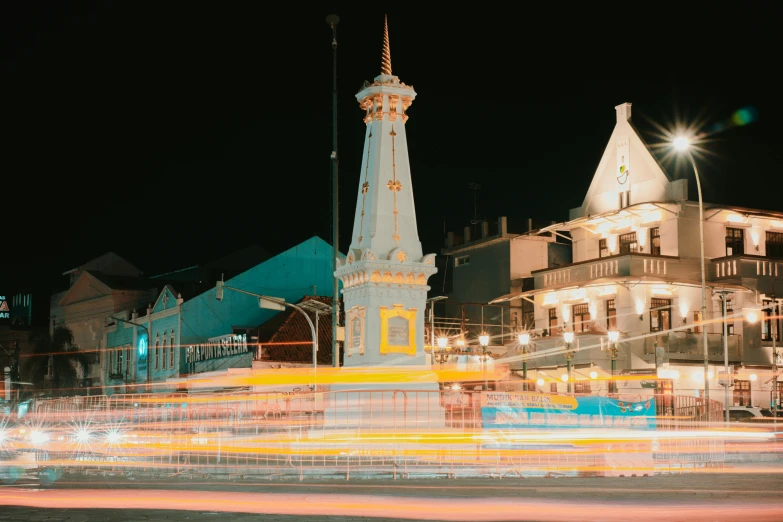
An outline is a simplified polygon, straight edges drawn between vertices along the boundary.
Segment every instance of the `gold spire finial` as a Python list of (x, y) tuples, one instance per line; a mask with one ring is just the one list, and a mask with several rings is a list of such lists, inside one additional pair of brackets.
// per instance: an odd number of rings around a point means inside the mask
[(384, 33), (383, 40), (382, 59), (382, 63), (381, 74), (391, 76), (392, 74), (390, 54), (390, 50), (388, 30), (387, 16), (384, 14)]

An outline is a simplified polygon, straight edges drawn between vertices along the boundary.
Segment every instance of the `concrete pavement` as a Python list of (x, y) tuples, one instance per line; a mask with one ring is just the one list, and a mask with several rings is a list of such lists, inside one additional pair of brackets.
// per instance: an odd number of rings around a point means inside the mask
[[(0, 489), (0, 520), (112, 522), (207, 520), (291, 522), (335, 521), (356, 522), (363, 520), (386, 522), (397, 520), (533, 520), (545, 521), (624, 520), (735, 520), (740, 517), (754, 521), (783, 520), (783, 477), (775, 467), (747, 469), (739, 473), (693, 473), (648, 477), (607, 478), (401, 479), (397, 480), (269, 481), (217, 481), (176, 478), (156, 478), (65, 475), (49, 489), (10, 487)], [(41, 509), (55, 504), (68, 509)], [(89, 509), (116, 506), (123, 509)]]

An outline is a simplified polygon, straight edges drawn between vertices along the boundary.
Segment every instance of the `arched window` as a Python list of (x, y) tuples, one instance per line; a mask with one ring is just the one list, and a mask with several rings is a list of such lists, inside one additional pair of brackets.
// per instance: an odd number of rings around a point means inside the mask
[(158, 334), (156, 334), (156, 338), (154, 348), (154, 369), (158, 371), (160, 360), (160, 339)]
[(175, 366), (175, 333), (173, 329), (172, 330), (170, 334), (170, 367), (172, 370)]
[(162, 341), (161, 360), (160, 369), (166, 369), (167, 355), (168, 355), (167, 350), (167, 346), (168, 340), (166, 331), (165, 330), (162, 337)]

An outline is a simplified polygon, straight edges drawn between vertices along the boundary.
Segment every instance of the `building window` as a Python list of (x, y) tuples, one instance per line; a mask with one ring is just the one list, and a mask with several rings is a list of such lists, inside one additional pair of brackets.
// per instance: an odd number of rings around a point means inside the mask
[(581, 304), (573, 305), (572, 311), (574, 326), (574, 330), (576, 333), (589, 331), (590, 325), (590, 319), (589, 306), (586, 302)]
[(158, 370), (160, 362), (160, 349), (159, 351), (160, 344), (160, 340), (158, 336), (156, 336), (155, 344), (154, 349), (154, 370)]
[(168, 350), (167, 349), (168, 345), (166, 333), (164, 332), (162, 343), (161, 358), (160, 369), (166, 369), (166, 362), (168, 354)]
[(660, 236), (660, 230), (658, 226), (654, 228), (650, 229), (650, 236), (651, 254), (657, 256), (661, 255)]
[(659, 332), (671, 329), (671, 300), (669, 299), (651, 298), (650, 321), (650, 332)]
[(607, 240), (605, 239), (599, 239), (599, 257), (601, 258), (610, 256), (611, 254), (607, 246)]
[(130, 377), (131, 375), (131, 348), (129, 344), (125, 349), (125, 369), (126, 375)]
[(466, 256), (456, 257), (455, 260), (455, 267), (463, 266), (466, 265), (470, 264), (470, 257), (471, 256), (467, 255)]
[(556, 327), (557, 329), (557, 312), (556, 308), (550, 308), (548, 312), (548, 323), (549, 335), (553, 337)]
[(694, 311), (693, 314), (693, 319), (694, 327), (693, 329), (694, 333), (702, 333), (702, 329), (703, 327), (701, 323), (702, 321), (701, 315), (701, 311)]
[(550, 382), (550, 393), (555, 393), (555, 395), (558, 391), (557, 388), (557, 384), (556, 382), (552, 382), (551, 384)]
[(783, 258), (783, 233), (779, 232), (766, 232), (766, 256), (773, 258)]
[(733, 397), (734, 405), (745, 406), (749, 406), (751, 403), (751, 395), (750, 380), (734, 380)]
[(173, 329), (170, 335), (170, 368), (174, 369), (175, 363), (175, 335)]
[(522, 328), (527, 331), (534, 329), (535, 327), (534, 310), (523, 310), (522, 315)]
[(116, 354), (116, 364), (114, 370), (115, 373), (123, 373), (123, 364), (124, 352), (123, 348), (115, 348), (114, 350)]
[(744, 255), (744, 230), (739, 228), (730, 228), (726, 227), (726, 255), (731, 256)]
[(607, 330), (617, 330), (617, 312), (615, 306), (615, 299), (607, 299), (606, 302), (606, 312)]
[(574, 381), (574, 394), (591, 394), (592, 390), (591, 389), (591, 385), (589, 381)]
[[(772, 318), (775, 314), (773, 308), (772, 301), (764, 299), (763, 304), (762, 340), (771, 341), (773, 336), (773, 327), (774, 327)], [(780, 340), (781, 325), (780, 320), (777, 320), (777, 330), (776, 341)]]
[(619, 242), (620, 248), (619, 253), (622, 255), (631, 253), (638, 252), (639, 248), (638, 245), (636, 232), (632, 232), (628, 233), (619, 235)]
[[(734, 335), (734, 322), (733, 318), (729, 318), (733, 313), (733, 303), (732, 299), (726, 299), (726, 314), (722, 317), (726, 323), (726, 330), (728, 335)], [(721, 309), (723, 308), (721, 305)]]

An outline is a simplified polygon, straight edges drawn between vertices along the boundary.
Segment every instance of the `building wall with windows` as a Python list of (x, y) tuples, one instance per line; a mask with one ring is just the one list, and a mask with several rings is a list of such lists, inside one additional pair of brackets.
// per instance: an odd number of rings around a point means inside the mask
[[(608, 340), (608, 331), (616, 330), (620, 337), (615, 358), (616, 372), (635, 377), (618, 380), (618, 392), (647, 394), (664, 388), (679, 393), (704, 393), (704, 331), (707, 335), (710, 398), (723, 401), (723, 389), (718, 382), (726, 352), (737, 384), (735, 400), (768, 407), (774, 386), (772, 340), (783, 325), (773, 319), (774, 284), (783, 266), (783, 212), (753, 210), (707, 203), (703, 205), (706, 311), (702, 316), (701, 265), (698, 203), (688, 200), (686, 180), (670, 180), (630, 123), (630, 103), (616, 107), (618, 120), (582, 206), (571, 211), (571, 221), (544, 228), (541, 232), (560, 231), (572, 234), (573, 264), (533, 271), (533, 289), (490, 301), (499, 303), (528, 298), (534, 301), (535, 328), (531, 345), (534, 354), (527, 359), (530, 379), (543, 379), (544, 387), (564, 391), (577, 386), (600, 393), (609, 391), (613, 350)], [(563, 380), (568, 353), (573, 355), (574, 374)], [(566, 346), (564, 332), (574, 332), (574, 343)], [(512, 367), (520, 369), (522, 356), (513, 357)], [(757, 314), (759, 321), (747, 320)]]
[[(106, 320), (112, 325), (107, 329), (106, 343), (108, 355), (105, 372), (115, 390), (144, 390), (148, 379), (153, 383), (161, 383), (180, 376), (237, 368), (251, 368), (254, 349), (246, 335), (279, 312), (260, 308), (257, 297), (229, 289), (234, 288), (248, 292), (276, 297), (295, 304), (304, 295), (330, 296), (332, 292), (332, 246), (315, 236), (225, 281), (226, 287), (222, 301), (217, 301), (215, 288), (185, 300), (172, 285), (166, 285), (155, 302), (141, 314), (124, 312)], [(160, 384), (151, 391), (172, 391)], [(236, 339), (244, 335), (244, 343), (239, 350)], [(145, 327), (129, 324), (119, 320), (124, 319)], [(230, 343), (229, 349), (223, 349), (226, 342)]]

